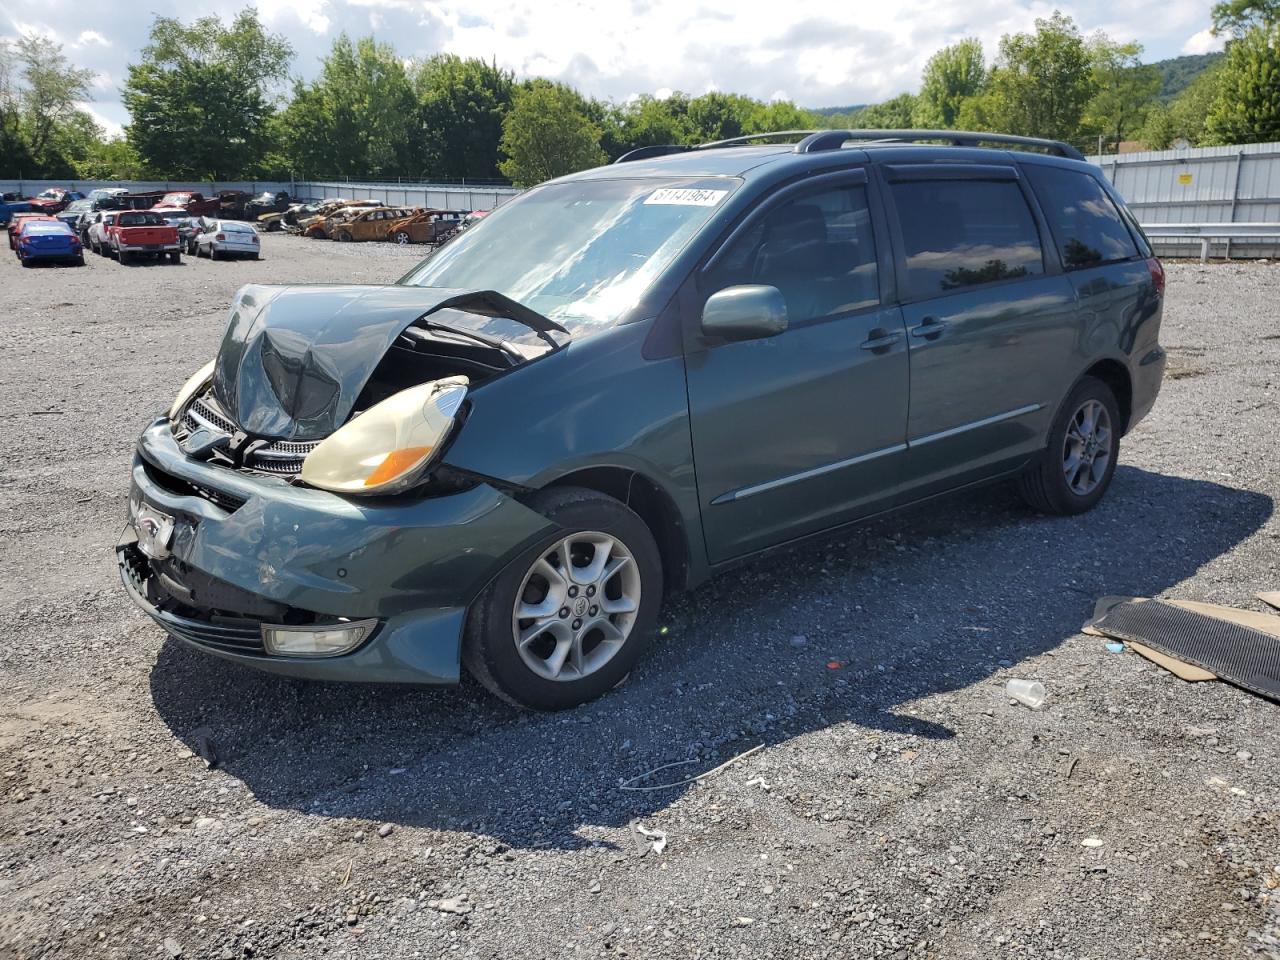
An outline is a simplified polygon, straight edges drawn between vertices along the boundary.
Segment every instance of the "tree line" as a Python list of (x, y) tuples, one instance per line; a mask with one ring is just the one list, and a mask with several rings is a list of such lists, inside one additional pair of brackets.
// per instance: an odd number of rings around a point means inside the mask
[(829, 127), (987, 130), (1066, 140), (1087, 152), (1136, 140), (1156, 150), (1184, 141), (1196, 146), (1280, 139), (1280, 0), (1224, 0), (1212, 8), (1214, 31), (1227, 38), (1225, 55), (1167, 103), (1160, 98), (1163, 77), (1156, 66), (1143, 63), (1140, 43), (1116, 41), (1101, 32), (1086, 36), (1062, 13), (1036, 20), (1034, 31), (1004, 35), (990, 61), (979, 40), (969, 38), (937, 51), (926, 64), (918, 91), (844, 113), (820, 115), (785, 101), (764, 102), (734, 93), (637, 97), (620, 104), (586, 96), (566, 84), (538, 78), (522, 81), (494, 62), (442, 53), (422, 60), (401, 58), (391, 44), (339, 35), (313, 80), (290, 78), (293, 50), (284, 37), (267, 31), (253, 8), (245, 8), (228, 24), (213, 15), (189, 22), (157, 16), (137, 63), (130, 64), (122, 93), (131, 117), (123, 138), (109, 139), (78, 103), (88, 99), (92, 73), (70, 64), (57, 43), (35, 36), (0, 42), (0, 176), (46, 178), (316, 179), (321, 177), (506, 180), (525, 185), (610, 160), (642, 145), (698, 143), (775, 130)]

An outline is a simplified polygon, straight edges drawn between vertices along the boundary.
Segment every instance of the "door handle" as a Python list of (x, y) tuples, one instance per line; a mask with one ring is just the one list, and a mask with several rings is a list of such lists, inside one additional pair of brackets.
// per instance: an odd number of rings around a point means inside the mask
[(876, 352), (883, 352), (898, 342), (901, 338), (901, 334), (897, 332), (890, 333), (883, 328), (876, 328), (870, 331), (869, 338), (860, 344), (861, 349)]
[(930, 316), (924, 318), (919, 325), (910, 328), (910, 332), (913, 336), (926, 339), (936, 339), (947, 328), (947, 323), (935, 317)]

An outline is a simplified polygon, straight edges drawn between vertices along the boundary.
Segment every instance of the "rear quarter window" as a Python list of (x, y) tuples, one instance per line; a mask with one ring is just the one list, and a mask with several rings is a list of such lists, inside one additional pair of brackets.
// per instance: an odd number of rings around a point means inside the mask
[(1067, 270), (1079, 269), (1138, 257), (1139, 250), (1117, 207), (1094, 177), (1086, 173), (1053, 167), (1027, 164), (1024, 169), (1039, 199)]
[(892, 195), (897, 212), (907, 268), (907, 291), (911, 299), (925, 299), (958, 291), (968, 287), (1044, 274), (1043, 254), (1036, 224), (1018, 182), (1011, 180), (910, 180), (892, 184)]

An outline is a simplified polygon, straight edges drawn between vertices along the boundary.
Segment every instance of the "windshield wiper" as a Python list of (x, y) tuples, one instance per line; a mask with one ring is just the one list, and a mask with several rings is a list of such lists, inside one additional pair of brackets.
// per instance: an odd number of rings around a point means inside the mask
[[(550, 335), (553, 331), (572, 336), (567, 329), (549, 318), (496, 291), (484, 290), (466, 292), (442, 301), (426, 312), (419, 320), (424, 320), (432, 314), (445, 309), (454, 309), (495, 319), (508, 319), (521, 324), (533, 330), (554, 350), (562, 344)], [(443, 327), (457, 333), (456, 327)]]

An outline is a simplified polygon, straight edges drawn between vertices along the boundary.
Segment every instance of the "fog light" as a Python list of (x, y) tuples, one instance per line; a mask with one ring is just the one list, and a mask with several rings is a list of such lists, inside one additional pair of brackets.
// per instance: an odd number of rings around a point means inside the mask
[(340, 655), (353, 649), (372, 633), (378, 622), (373, 619), (315, 627), (307, 626), (261, 625), (261, 632), (266, 652), (273, 655), (319, 657)]

